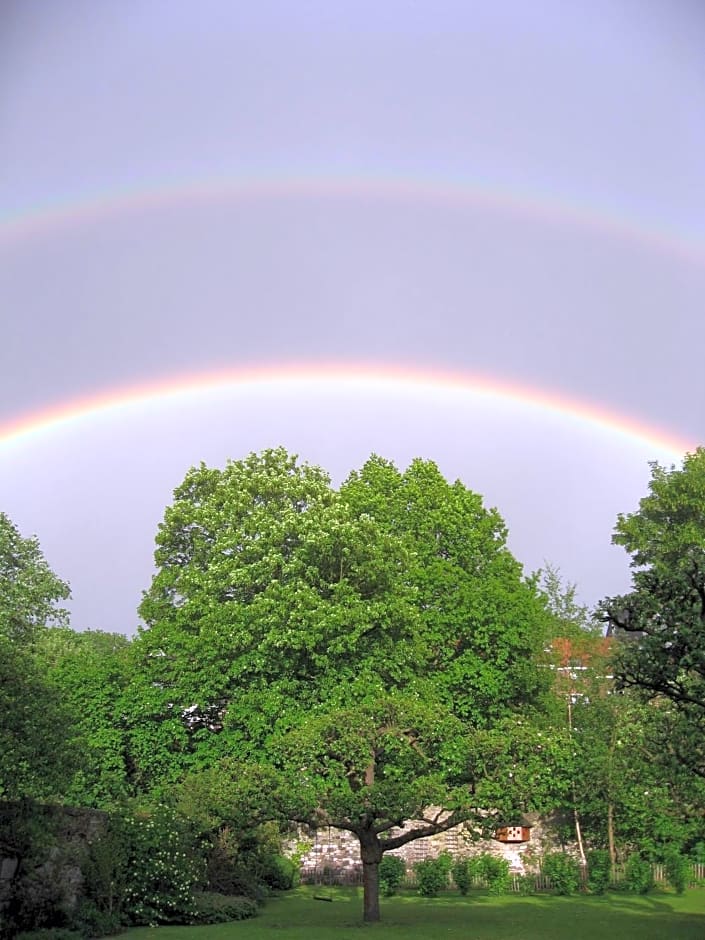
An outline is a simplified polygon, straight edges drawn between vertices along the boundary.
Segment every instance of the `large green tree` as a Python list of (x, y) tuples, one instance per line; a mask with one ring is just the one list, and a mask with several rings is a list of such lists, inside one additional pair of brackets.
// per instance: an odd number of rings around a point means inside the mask
[[(141, 702), (151, 701), (138, 723), (145, 742), (145, 779), (201, 771), (212, 780), (212, 768), (225, 758), (267, 765), (276, 780), (276, 812), (311, 824), (340, 826), (359, 837), (365, 879), (365, 918), (378, 919), (377, 867), (383, 851), (468, 819), (487, 819), (500, 803), (521, 803), (514, 781), (518, 745), (529, 738), (540, 753), (542, 742), (508, 724), (492, 738), (499, 724), (522, 709), (527, 727), (548, 682), (536, 659), (545, 642), (548, 619), (544, 601), (506, 547), (506, 532), (500, 516), (460, 482), (449, 485), (432, 462), (417, 461), (403, 474), (387, 461), (374, 457), (336, 492), (324, 471), (300, 463), (281, 449), (229, 463), (224, 470), (196, 467), (177, 490), (157, 536), (157, 573), (140, 609), (147, 624), (135, 646), (141, 658)], [(492, 778), (503, 783), (482, 795), (479, 781)]]
[(35, 655), (38, 638), (48, 623), (64, 622), (68, 615), (57, 604), (68, 597), (69, 589), (50, 569), (35, 538), (24, 538), (5, 514), (0, 513), (0, 799), (46, 798), (60, 793), (73, 763), (71, 716), (63, 704), (57, 690), (51, 685)]
[(612, 542), (624, 547), (631, 557), (633, 587), (630, 593), (602, 601), (602, 610), (612, 632), (624, 640), (618, 658), (616, 675), (620, 686), (638, 689), (646, 696), (661, 702), (669, 729), (663, 745), (701, 777), (705, 777), (705, 592), (705, 449), (700, 448), (685, 458), (681, 469), (668, 469), (654, 463), (648, 493), (641, 501), (637, 512), (619, 516)]
[(0, 512), (0, 634), (11, 641), (26, 644), (30, 642), (37, 630), (49, 624), (65, 624), (69, 618), (66, 610), (58, 605), (60, 601), (66, 600), (70, 593), (68, 585), (57, 577), (49, 567), (36, 538), (23, 537), (7, 515)]

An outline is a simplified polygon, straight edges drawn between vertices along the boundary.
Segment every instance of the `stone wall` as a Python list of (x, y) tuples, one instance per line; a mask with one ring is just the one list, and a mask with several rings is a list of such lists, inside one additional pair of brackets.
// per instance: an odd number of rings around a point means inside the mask
[(21, 803), (0, 803), (0, 911), (8, 904), (21, 881), (23, 890), (30, 896), (52, 896), (57, 898), (63, 908), (70, 910), (75, 905), (82, 882), (80, 863), (87, 847), (104, 829), (107, 819), (106, 814), (96, 810), (25, 802)]
[[(550, 821), (540, 820), (536, 817), (531, 828), (529, 842), (506, 844), (493, 839), (480, 839), (467, 823), (437, 835), (412, 841), (390, 853), (404, 859), (409, 873), (413, 871), (413, 863), (448, 852), (453, 858), (490, 853), (507, 859), (512, 873), (523, 874), (537, 870), (537, 859), (545, 852), (557, 847)], [(311, 845), (301, 858), (301, 874), (304, 881), (323, 881), (357, 882), (362, 875), (358, 840), (348, 831), (324, 828), (317, 831), (302, 829), (295, 838), (288, 842), (285, 850), (289, 855)]]

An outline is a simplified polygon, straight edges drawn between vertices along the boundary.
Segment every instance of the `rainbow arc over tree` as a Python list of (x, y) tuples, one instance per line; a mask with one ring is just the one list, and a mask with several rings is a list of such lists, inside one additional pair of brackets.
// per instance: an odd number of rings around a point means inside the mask
[(173, 407), (181, 400), (214, 393), (238, 394), (250, 400), (265, 392), (290, 396), (295, 393), (325, 395), (340, 394), (353, 399), (355, 395), (374, 394), (382, 400), (390, 396), (411, 398), (439, 393), (460, 397), (464, 395), (480, 398), (491, 407), (493, 402), (533, 408), (540, 413), (564, 416), (572, 422), (599, 431), (611, 431), (623, 438), (648, 444), (660, 453), (665, 452), (677, 459), (696, 449), (696, 443), (644, 422), (556, 392), (525, 386), (491, 377), (443, 369), (426, 369), (395, 364), (307, 363), (283, 363), (189, 373), (99, 391), (32, 411), (0, 424), (0, 447), (24, 444), (51, 430), (67, 428), (89, 417), (108, 422), (127, 409), (145, 410), (154, 405)]
[(310, 172), (294, 173), (278, 170), (270, 172), (244, 172), (218, 177), (149, 181), (113, 186), (0, 211), (0, 246), (71, 229), (116, 217), (177, 208), (236, 205), (263, 200), (289, 200), (311, 198), (329, 198), (448, 208), (464, 211), (471, 209), (495, 210), (549, 224), (559, 225), (633, 243), (692, 264), (705, 265), (705, 240), (700, 233), (686, 231), (681, 227), (658, 220), (638, 217), (632, 212), (561, 198), (547, 192), (531, 192), (492, 181), (398, 173), (384, 174), (355, 170), (348, 173)]

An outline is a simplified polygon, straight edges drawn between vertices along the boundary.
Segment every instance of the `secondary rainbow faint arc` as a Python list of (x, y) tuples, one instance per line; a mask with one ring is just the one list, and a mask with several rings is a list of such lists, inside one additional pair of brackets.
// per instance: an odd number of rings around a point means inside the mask
[(666, 451), (679, 458), (695, 449), (695, 443), (677, 437), (632, 418), (604, 410), (587, 403), (561, 395), (486, 377), (458, 372), (394, 366), (330, 364), (264, 366), (185, 374), (156, 381), (115, 388), (58, 404), (22, 416), (0, 425), (0, 445), (18, 444), (56, 428), (104, 413), (107, 419), (110, 414), (135, 405), (149, 406), (187, 395), (197, 396), (209, 392), (275, 387), (282, 384), (301, 388), (313, 384), (335, 389), (345, 384), (370, 388), (374, 386), (390, 393), (418, 394), (426, 390), (444, 390), (483, 395), (556, 414), (650, 444), (660, 451)]
[(705, 264), (705, 243), (696, 235), (669, 230), (654, 221), (631, 220), (626, 213), (620, 214), (609, 209), (572, 203), (544, 193), (526, 193), (491, 183), (455, 179), (439, 181), (419, 176), (369, 174), (363, 173), (339, 174), (315, 174), (243, 175), (239, 177), (146, 183), (50, 202), (45, 205), (17, 208), (0, 216), (0, 241), (15, 241), (49, 232), (54, 228), (66, 229), (118, 214), (206, 204), (273, 198), (318, 197), (368, 198), (454, 207), (482, 206), (578, 229), (594, 230), (609, 236), (643, 244), (658, 251), (676, 255), (692, 263)]

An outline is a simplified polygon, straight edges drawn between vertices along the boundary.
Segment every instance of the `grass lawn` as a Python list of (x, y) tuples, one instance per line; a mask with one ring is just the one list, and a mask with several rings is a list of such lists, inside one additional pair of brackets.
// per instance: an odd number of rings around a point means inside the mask
[[(477, 893), (464, 898), (453, 893), (431, 900), (408, 894), (382, 901), (382, 923), (363, 928), (379, 937), (415, 940), (437, 940), (443, 938), (470, 940), (646, 940), (705, 940), (705, 889), (693, 889), (680, 896), (663, 892), (644, 897), (616, 894), (600, 897), (507, 896), (499, 898)], [(321, 891), (334, 899), (332, 903), (313, 900), (314, 888), (302, 887), (270, 900), (257, 918), (242, 922), (198, 927), (138, 928), (121, 935), (122, 940), (283, 940), (342, 940), (358, 937), (362, 922), (362, 901), (360, 888), (334, 888)]]

